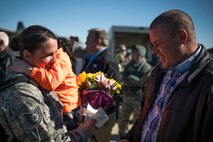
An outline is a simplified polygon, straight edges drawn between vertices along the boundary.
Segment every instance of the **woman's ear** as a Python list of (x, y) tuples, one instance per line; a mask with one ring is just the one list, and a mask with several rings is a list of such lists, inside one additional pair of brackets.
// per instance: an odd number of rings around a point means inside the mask
[(32, 52), (31, 54), (28, 50), (25, 49), (23, 52), (23, 58), (27, 60), (30, 60), (32, 56)]
[(187, 42), (188, 34), (186, 30), (183, 29), (179, 30), (178, 34), (179, 32), (179, 37), (182, 44), (183, 44)]

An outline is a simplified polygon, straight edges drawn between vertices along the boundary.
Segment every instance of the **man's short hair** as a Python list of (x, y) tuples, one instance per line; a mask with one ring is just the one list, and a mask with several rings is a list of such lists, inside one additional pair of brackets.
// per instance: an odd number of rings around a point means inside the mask
[(90, 29), (89, 32), (93, 32), (95, 35), (96, 39), (99, 39), (100, 37), (101, 41), (101, 45), (104, 46), (108, 46), (109, 41), (108, 36), (105, 30), (104, 29), (96, 28), (92, 28), (94, 29)]
[(73, 40), (79, 42), (79, 40), (78, 36), (72, 35), (70, 36), (70, 40)]
[(194, 39), (196, 39), (195, 32), (194, 24), (193, 23), (192, 19), (188, 14), (183, 11), (177, 9), (174, 9), (167, 11), (161, 14), (153, 20), (154, 21), (150, 24), (150, 28), (148, 29), (151, 29), (157, 25), (161, 24), (165, 26), (172, 36), (177, 33), (180, 29), (185, 29), (188, 33), (188, 40), (190, 41)]

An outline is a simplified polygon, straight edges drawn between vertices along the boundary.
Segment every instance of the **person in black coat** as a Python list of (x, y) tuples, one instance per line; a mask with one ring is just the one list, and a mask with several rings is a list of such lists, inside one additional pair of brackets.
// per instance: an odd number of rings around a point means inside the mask
[[(8, 66), (13, 62), (15, 58), (15, 54), (13, 54), (13, 51), (8, 47), (9, 43), (9, 39), (8, 35), (4, 32), (0, 32), (0, 62), (1, 60), (0, 65), (0, 83), (2, 83), (5, 77), (5, 72)], [(7, 135), (6, 135), (4, 130), (0, 124), (0, 139), (4, 141), (5, 140), (7, 139)]]
[(211, 56), (203, 45), (197, 42), (195, 28), (191, 17), (183, 11), (175, 9), (164, 12), (155, 18), (150, 25), (149, 30), (150, 40), (153, 46), (152, 49), (152, 53), (159, 57), (160, 63), (153, 68), (149, 77), (144, 86), (144, 94), (146, 94), (145, 100), (139, 117), (129, 131), (122, 139), (116, 142), (213, 142), (213, 122), (212, 124), (213, 116), (213, 60)]
[[(111, 54), (107, 49), (108, 43), (108, 36), (104, 29), (90, 29), (87, 38), (86, 45), (86, 49), (89, 55), (85, 62), (84, 67), (83, 65), (82, 71), (84, 71), (87, 73), (95, 73), (99, 71), (103, 72), (106, 76), (107, 78), (111, 78), (117, 81), (119, 81), (120, 80), (118, 67), (114, 60), (113, 56)], [(106, 112), (109, 116), (109, 120), (101, 127), (97, 129), (94, 136), (92, 141), (103, 142), (109, 142), (111, 138), (111, 131), (116, 121), (115, 110), (116, 106), (111, 106)]]

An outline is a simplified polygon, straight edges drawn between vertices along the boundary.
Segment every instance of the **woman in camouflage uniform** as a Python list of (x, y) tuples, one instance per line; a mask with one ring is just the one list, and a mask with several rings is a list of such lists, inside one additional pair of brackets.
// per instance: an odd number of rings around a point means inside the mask
[[(81, 124), (80, 124), (78, 128), (72, 131), (67, 131), (64, 125), (61, 110), (62, 106), (60, 102), (55, 93), (45, 90), (40, 87), (33, 81), (20, 82), (14, 83), (14, 82), (18, 76), (22, 76), (22, 79), (25, 78), (29, 79), (30, 78), (19, 72), (19, 67), (23, 71), (27, 72), (30, 66), (33, 66), (46, 68), (50, 67), (54, 59), (54, 55), (58, 48), (56, 36), (49, 30), (41, 26), (34, 25), (29, 27), (11, 41), (11, 48), (21, 51), (21, 59), (16, 60), (24, 60), (23, 65), (18, 67), (16, 66), (16, 62), (12, 65), (12, 69), (6, 73), (6, 78), (5, 83), (9, 80), (14, 79), (13, 84), (6, 87), (0, 90), (0, 123), (5, 130), (8, 136), (7, 141), (12, 141), (16, 140), (24, 142), (47, 141), (55, 142), (68, 141), (87, 141), (88, 137), (91, 136), (94, 129), (95, 122), (91, 121)], [(4, 86), (2, 83), (0, 87)]]

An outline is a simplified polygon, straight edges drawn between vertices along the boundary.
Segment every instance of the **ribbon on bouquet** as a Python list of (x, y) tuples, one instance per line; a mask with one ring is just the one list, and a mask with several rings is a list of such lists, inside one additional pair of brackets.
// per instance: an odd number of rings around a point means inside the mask
[(103, 90), (83, 90), (81, 91), (82, 103), (87, 104), (89, 103), (94, 109), (99, 109), (97, 108), (101, 107), (105, 110), (106, 110), (112, 106), (113, 106), (113, 99), (111, 95), (107, 92)]

